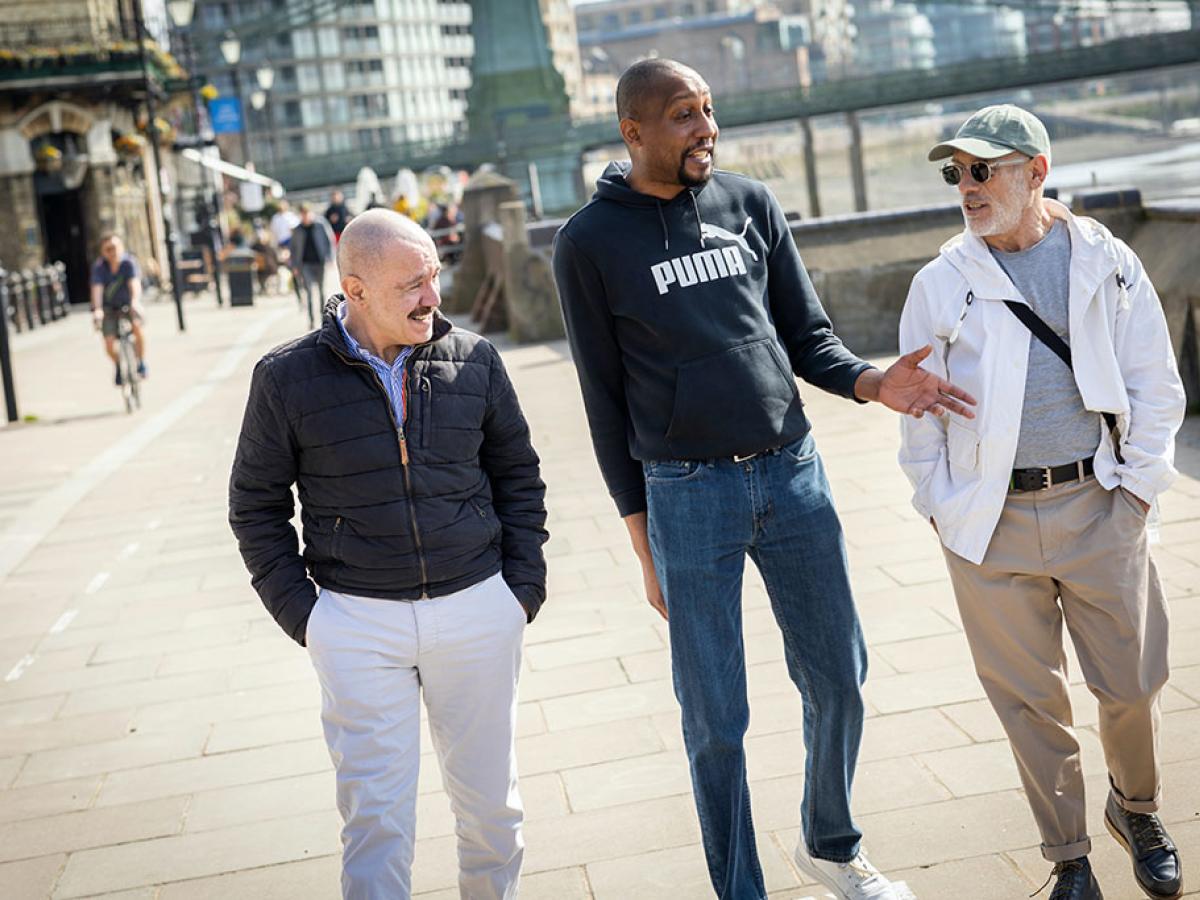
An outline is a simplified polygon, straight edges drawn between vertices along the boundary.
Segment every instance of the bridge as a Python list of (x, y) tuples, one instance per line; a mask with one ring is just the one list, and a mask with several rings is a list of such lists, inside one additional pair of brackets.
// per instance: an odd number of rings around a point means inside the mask
[[(718, 122), (725, 128), (773, 122), (799, 120), (828, 114), (851, 113), (977, 94), (1002, 94), (1033, 86), (1100, 78), (1127, 73), (1200, 63), (1200, 31), (1192, 30), (1122, 38), (1099, 45), (1017, 57), (986, 59), (960, 65), (832, 81), (816, 85), (715, 98)], [(505, 168), (506, 160), (555, 160), (576, 166), (584, 151), (619, 142), (615, 116), (589, 120), (545, 120), (506, 132), (500, 146), (493, 140), (460, 140), (400, 143), (373, 149), (281, 161), (271, 174), (289, 189), (308, 189), (352, 181), (363, 165), (391, 174), (404, 166), (418, 171), (430, 165), (443, 164), (456, 168), (471, 168), (488, 161)]]

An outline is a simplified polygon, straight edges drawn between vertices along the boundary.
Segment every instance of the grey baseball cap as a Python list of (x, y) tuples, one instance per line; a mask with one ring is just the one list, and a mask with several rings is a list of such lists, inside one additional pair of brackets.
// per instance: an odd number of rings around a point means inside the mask
[(1013, 105), (1006, 104), (986, 107), (973, 114), (958, 130), (954, 139), (940, 143), (933, 147), (927, 156), (930, 161), (944, 159), (959, 150), (983, 159), (994, 159), (1016, 151), (1031, 157), (1042, 155), (1050, 158), (1050, 140), (1046, 129), (1042, 122), (1030, 112)]

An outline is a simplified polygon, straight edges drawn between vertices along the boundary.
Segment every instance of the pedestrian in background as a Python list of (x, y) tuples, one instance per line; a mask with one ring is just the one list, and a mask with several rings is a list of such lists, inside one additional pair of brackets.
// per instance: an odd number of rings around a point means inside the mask
[(332, 229), (325, 219), (314, 214), (310, 204), (302, 203), (300, 207), (300, 221), (293, 230), (289, 248), (291, 269), (296, 280), (298, 296), (307, 310), (311, 327), (316, 325), (316, 310), (320, 309), (324, 299), (325, 266), (334, 260), (335, 241)]

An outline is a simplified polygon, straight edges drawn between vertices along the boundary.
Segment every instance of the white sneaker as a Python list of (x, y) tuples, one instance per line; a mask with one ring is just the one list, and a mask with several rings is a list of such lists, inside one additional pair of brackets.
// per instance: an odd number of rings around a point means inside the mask
[(811, 856), (802, 840), (794, 852), (794, 859), (800, 870), (815, 881), (830, 889), (838, 900), (904, 900), (913, 896), (909, 890), (900, 891), (870, 863), (862, 852), (848, 863), (838, 863)]

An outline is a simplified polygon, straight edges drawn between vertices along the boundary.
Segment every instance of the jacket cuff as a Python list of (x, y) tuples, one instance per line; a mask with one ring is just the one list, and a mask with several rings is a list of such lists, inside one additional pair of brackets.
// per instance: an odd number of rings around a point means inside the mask
[(526, 613), (528, 623), (532, 623), (544, 602), (545, 592), (543, 587), (531, 584), (509, 586)]
[(612, 494), (620, 516), (624, 518), (637, 513), (646, 511), (647, 506), (644, 482), (636, 487)]

